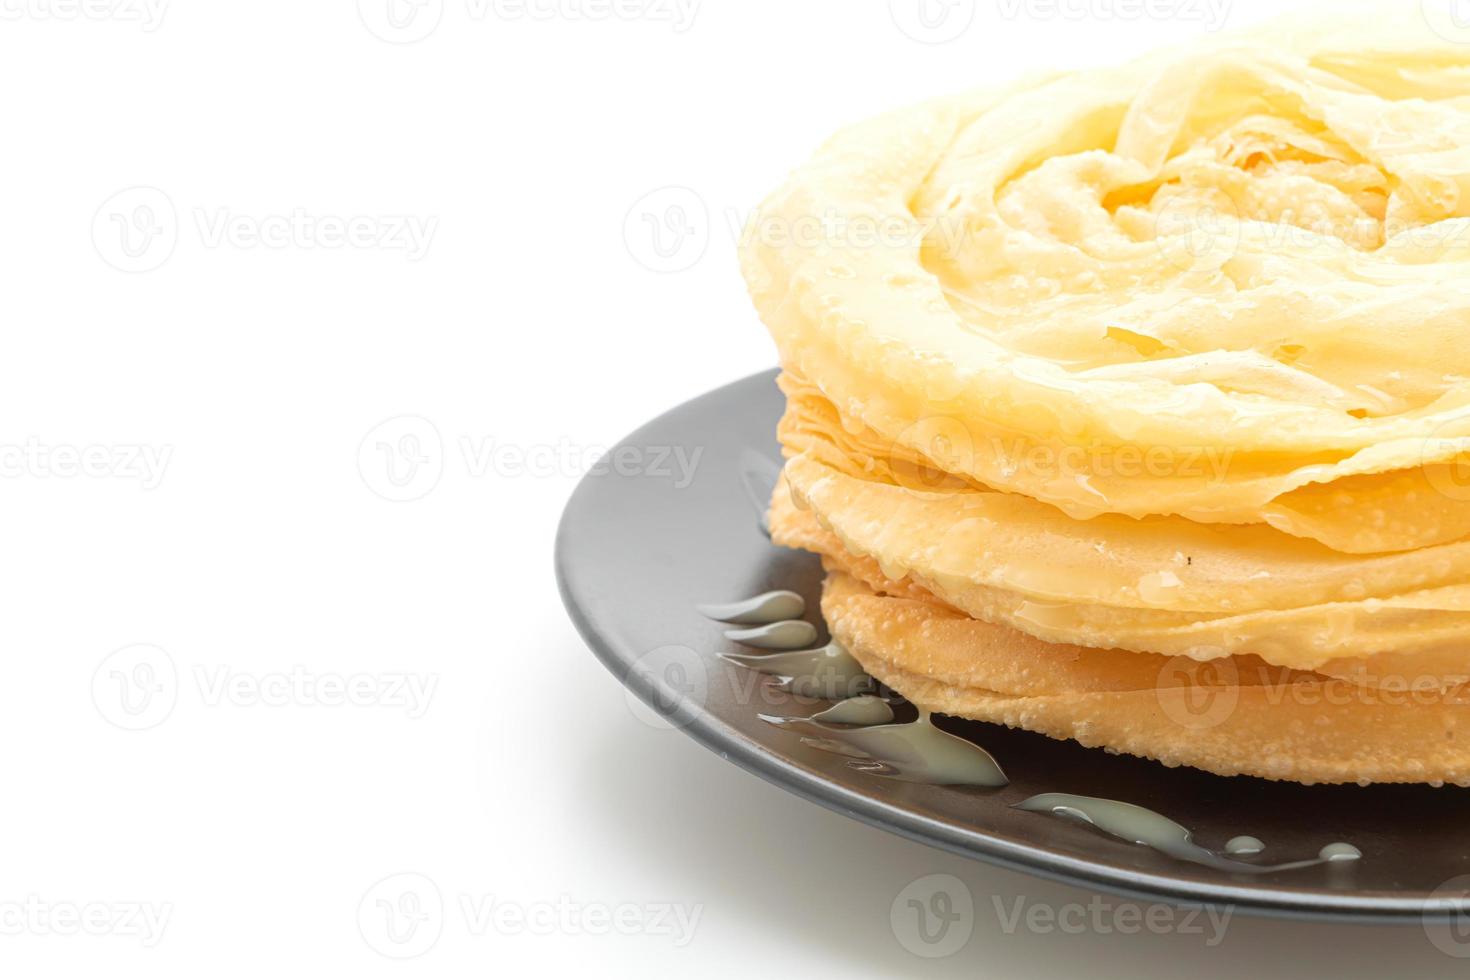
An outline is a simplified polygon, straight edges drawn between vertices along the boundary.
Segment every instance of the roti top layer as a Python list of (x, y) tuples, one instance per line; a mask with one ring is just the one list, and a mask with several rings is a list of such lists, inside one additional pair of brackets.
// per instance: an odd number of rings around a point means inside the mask
[(1470, 49), (1425, 36), (1392, 39), (1375, 24), (1372, 35), (1283, 29), (1214, 42), (1118, 68), (1029, 80), (1004, 90), (963, 93), (866, 122), (837, 136), (765, 203), (741, 250), (749, 288), (790, 372), (822, 393), (845, 421), (964, 480), (1044, 501), (1075, 517), (1177, 515), (1208, 523), (1262, 523), (1354, 553), (1412, 549), (1463, 537), (1470, 528), (1470, 496), (1458, 468), (1470, 440)]

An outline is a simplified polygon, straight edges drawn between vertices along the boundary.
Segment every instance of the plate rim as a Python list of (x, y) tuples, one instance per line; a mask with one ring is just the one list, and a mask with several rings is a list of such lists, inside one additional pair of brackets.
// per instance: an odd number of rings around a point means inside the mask
[[(674, 707), (658, 696), (652, 676), (634, 669), (639, 653), (623, 648), (593, 626), (580, 596), (571, 540), (578, 513), (600, 485), (590, 473), (582, 477), (564, 505), (555, 536), (553, 568), (561, 600), (580, 637), (607, 670), (646, 705), (708, 750), (794, 795), (865, 824), (955, 854), (1014, 871), (1129, 898), (1197, 907), (1229, 906), (1241, 914), (1309, 921), (1397, 925), (1438, 922), (1470, 912), (1470, 905), (1379, 894), (1335, 894), (1266, 888), (1247, 884), (1191, 882), (1144, 871), (1114, 870), (1084, 859), (994, 836), (978, 825), (963, 830), (834, 784), (791, 762), (727, 724), (704, 706), (685, 701)], [(734, 389), (774, 380), (775, 368), (741, 378), (691, 398), (647, 421), (608, 450), (609, 455), (622, 446), (642, 444), (639, 437), (701, 401), (729, 394)]]

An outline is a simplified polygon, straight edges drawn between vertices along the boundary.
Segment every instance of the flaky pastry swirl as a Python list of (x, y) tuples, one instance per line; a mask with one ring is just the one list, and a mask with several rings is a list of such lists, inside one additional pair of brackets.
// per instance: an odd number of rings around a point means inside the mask
[(1174, 515), (1211, 523), (1264, 523), (1349, 553), (1406, 550), (1470, 534), (1470, 495), (1457, 464), (1470, 438), (1470, 48), (1427, 41), (1307, 39), (1290, 34), (1232, 40), (1119, 68), (1067, 75), (942, 99), (858, 125), (837, 136), (768, 200), (748, 232), (742, 259), (752, 295), (790, 371), (820, 390), (845, 418), (954, 475), (1052, 504), (1074, 517)]

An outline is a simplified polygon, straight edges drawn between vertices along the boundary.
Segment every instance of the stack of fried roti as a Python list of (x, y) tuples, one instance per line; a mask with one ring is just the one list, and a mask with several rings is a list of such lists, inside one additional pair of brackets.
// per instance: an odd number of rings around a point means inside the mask
[(1113, 69), (1044, 78), (930, 102), (841, 132), (767, 201), (743, 243), (743, 266), (757, 307), (780, 347), (787, 408), (779, 433), (788, 458), (769, 521), (777, 542), (820, 553), (828, 571), (823, 608), (834, 635), (878, 678), (923, 707), (1215, 772), (1308, 782), (1470, 782), (1470, 426), (1470, 48), (1363, 24), (1354, 32), (1286, 25)]

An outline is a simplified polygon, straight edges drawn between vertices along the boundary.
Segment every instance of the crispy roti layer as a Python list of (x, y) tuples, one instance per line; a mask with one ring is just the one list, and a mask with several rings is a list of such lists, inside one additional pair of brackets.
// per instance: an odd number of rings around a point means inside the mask
[(976, 619), (937, 599), (914, 582), (890, 580), (873, 560), (845, 552), (830, 534), (779, 490), (771, 514), (773, 538), (780, 544), (818, 552), (828, 570), (821, 607), (831, 631), (873, 676), (925, 709), (1078, 741), (1083, 745), (1213, 772), (1310, 783), (1470, 783), (1470, 706), (1461, 690), (1393, 690), (1270, 665), (1251, 655), (1209, 661), (1044, 642), (1012, 628)]
[(1215, 659), (1249, 652), (1277, 665), (1355, 679), (1366, 684), (1456, 686), (1470, 677), (1470, 542), (1457, 542), (1410, 554), (1347, 556), (1294, 540), (1283, 548), (1280, 534), (1268, 528), (1150, 527), (1128, 517), (1075, 521), (1045, 505), (1012, 495), (964, 490), (931, 491), (862, 479), (804, 453), (789, 460), (783, 472), (790, 494), (833, 539), (826, 549), (873, 560), (891, 580), (908, 580), (937, 598), (980, 619), (1006, 625), (1048, 642)]

